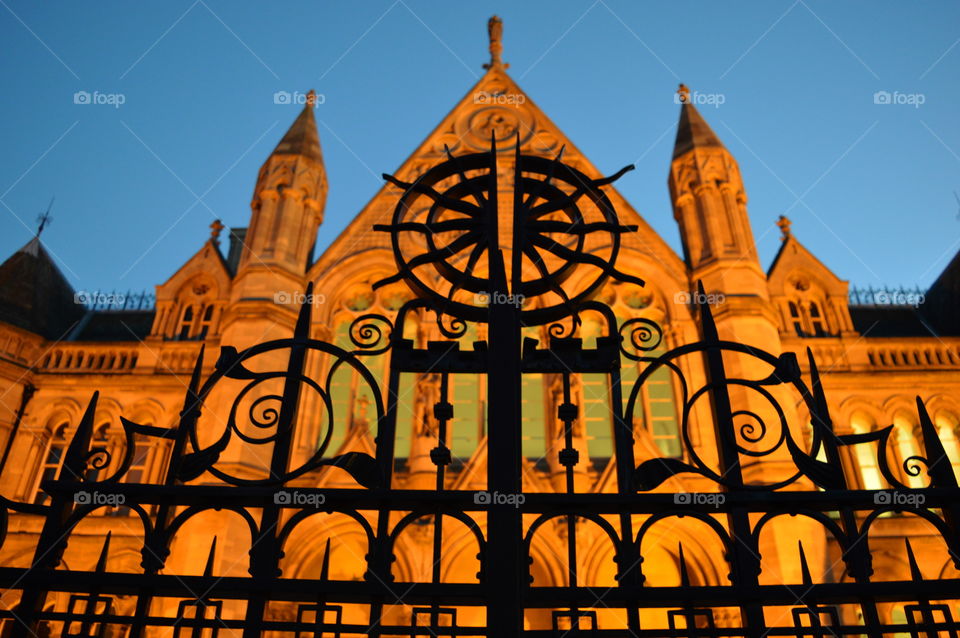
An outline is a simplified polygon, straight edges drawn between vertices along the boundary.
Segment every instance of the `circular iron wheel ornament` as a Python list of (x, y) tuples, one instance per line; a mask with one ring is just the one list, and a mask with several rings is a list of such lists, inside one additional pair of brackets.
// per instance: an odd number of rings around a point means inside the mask
[[(643, 286), (642, 279), (616, 271), (614, 266), (620, 247), (620, 234), (636, 231), (636, 226), (620, 225), (613, 204), (602, 188), (633, 168), (631, 164), (609, 178), (593, 179), (560, 160), (564, 149), (553, 159), (521, 153), (517, 142), (513, 180), (513, 216), (501, 219), (498, 210), (498, 181), (496, 140), (491, 140), (491, 151), (454, 157), (447, 149), (448, 160), (432, 167), (411, 184), (386, 174), (383, 178), (404, 190), (396, 206), (390, 224), (376, 225), (374, 229), (390, 233), (398, 273), (374, 284), (374, 289), (401, 280), (442, 313), (464, 321), (485, 322), (488, 317), (487, 303), (496, 303), (505, 288), (488, 275), (499, 270), (495, 261), (503, 259), (500, 238), (504, 232), (512, 233), (509, 303), (522, 304), (521, 318), (524, 325), (542, 325), (576, 313), (576, 307), (593, 296), (609, 277)], [(575, 279), (580, 283), (572, 287), (569, 280), (583, 267), (596, 272)], [(604, 257), (590, 251), (602, 245)], [(513, 228), (500, 228), (505, 219)], [(421, 221), (412, 221), (416, 210)], [(427, 215), (421, 214), (427, 201)], [(475, 303), (466, 301), (472, 293)]]

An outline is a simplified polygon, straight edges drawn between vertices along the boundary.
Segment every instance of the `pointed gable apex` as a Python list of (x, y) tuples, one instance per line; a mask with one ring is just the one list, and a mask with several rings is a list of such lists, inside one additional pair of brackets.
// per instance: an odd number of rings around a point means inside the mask
[(772, 281), (786, 275), (795, 268), (800, 267), (812, 272), (826, 282), (847, 284), (838, 277), (812, 253), (795, 237), (790, 235), (782, 243), (780, 248), (767, 272), (768, 281)]
[[(489, 151), (491, 134), (496, 137), (498, 151), (505, 154), (514, 154), (516, 136), (519, 131), (522, 152), (553, 158), (564, 148), (563, 161), (594, 178), (604, 176), (523, 91), (506, 72), (503, 64), (492, 64), (480, 79), (393, 174), (403, 181), (413, 181), (433, 166), (446, 160), (445, 145), (455, 155)], [(308, 276), (315, 279), (351, 255), (369, 250), (390, 250), (389, 234), (372, 231), (373, 224), (388, 223), (400, 192), (395, 186), (385, 184), (315, 262)], [(623, 246), (646, 254), (679, 281), (686, 281), (685, 265), (676, 253), (611, 185), (606, 190), (618, 213), (621, 223), (638, 225), (638, 231), (624, 236)], [(605, 168), (609, 174), (620, 168), (625, 161)]]
[(167, 299), (173, 299), (181, 288), (187, 281), (196, 276), (201, 276), (207, 279), (212, 278), (216, 282), (218, 289), (214, 296), (225, 297), (229, 291), (231, 276), (226, 262), (215, 241), (211, 238), (165, 282), (156, 287), (156, 297), (158, 302)]
[(800, 282), (811, 279), (819, 285), (827, 295), (846, 300), (848, 292), (849, 282), (838, 277), (791, 234), (787, 233), (779, 250), (767, 272), (768, 289), (771, 296), (775, 297), (787, 294)]

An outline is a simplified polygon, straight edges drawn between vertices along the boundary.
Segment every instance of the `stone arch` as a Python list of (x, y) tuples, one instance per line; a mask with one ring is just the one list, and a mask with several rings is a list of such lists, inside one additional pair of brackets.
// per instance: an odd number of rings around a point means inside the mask
[(370, 551), (370, 539), (371, 529), (363, 526), (355, 516), (363, 515), (346, 512), (318, 510), (307, 514), (298, 521), (291, 519), (284, 527), (281, 540), (284, 557), (281, 561), (282, 577), (315, 579), (320, 577), (322, 563), (326, 550), (326, 543), (330, 541), (330, 578), (336, 580), (361, 580), (367, 569), (366, 558)]

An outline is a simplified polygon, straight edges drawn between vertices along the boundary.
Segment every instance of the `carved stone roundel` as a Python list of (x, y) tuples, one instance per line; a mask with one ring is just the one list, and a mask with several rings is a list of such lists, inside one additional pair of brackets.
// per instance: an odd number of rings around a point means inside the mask
[(534, 122), (532, 117), (525, 109), (507, 105), (491, 105), (470, 112), (458, 120), (455, 127), (456, 135), (469, 146), (479, 151), (489, 150), (491, 134), (495, 137), (499, 149), (503, 150), (513, 148), (517, 132), (519, 131), (522, 144), (529, 140), (534, 130)]

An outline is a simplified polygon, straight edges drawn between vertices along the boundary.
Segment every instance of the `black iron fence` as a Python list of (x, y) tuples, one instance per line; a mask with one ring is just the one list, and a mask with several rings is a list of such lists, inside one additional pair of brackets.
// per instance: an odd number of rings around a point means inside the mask
[[(872, 566), (876, 527), (895, 516), (912, 516), (927, 523), (956, 567), (960, 567), (958, 481), (922, 402), (916, 402), (924, 451), (902, 459), (892, 456), (892, 427), (864, 434), (835, 434), (815, 361), (806, 380), (792, 354), (774, 355), (719, 337), (709, 305), (699, 306), (700, 340), (665, 350), (660, 326), (642, 317), (622, 322), (593, 294), (610, 278), (643, 283), (614, 269), (620, 235), (633, 229), (620, 224), (602, 187), (613, 180), (593, 180), (559, 160), (514, 155), (513, 214), (501, 219), (497, 207), (499, 153), (491, 152), (450, 158), (410, 184), (389, 178), (404, 191), (389, 225), (399, 273), (381, 284), (402, 280), (418, 295), (391, 317), (365, 314), (352, 324), (350, 350), (311, 338), (310, 303), (302, 306), (293, 336), (238, 351), (224, 346), (210, 378), (201, 378), (202, 351), (187, 387), (177, 427), (160, 428), (123, 421), (127, 444), (123, 459), (113, 459), (93, 441), (96, 393), (70, 442), (58, 477), (41, 485), (50, 498), (46, 506), (0, 500), (0, 537), (10, 544), (14, 517), (43, 521), (28, 565), (0, 567), (5, 635), (17, 636), (324, 636), (753, 636), (956, 635), (960, 580), (947, 574), (925, 579), (908, 540), (904, 545), (910, 574), (895, 580), (876, 580)], [(448, 429), (456, 414), (451, 382), (459, 375), (485, 375), (488, 391), (485, 474), (481, 490), (450, 487)], [(548, 450), (560, 476), (555, 493), (523, 491), (521, 380), (528, 374), (550, 375), (556, 382), (557, 437)], [(433, 489), (398, 489), (395, 472), (400, 380), (403, 374), (430, 375)], [(109, 570), (110, 535), (93, 570), (75, 570), (61, 561), (77, 525), (118, 504), (138, 523), (141, 566), (135, 573)], [(606, 378), (614, 456), (606, 491), (583, 492), (576, 481), (585, 464), (576, 445), (584, 415), (572, 389), (586, 373)], [(361, 578), (343, 578), (328, 536), (316, 574), (292, 574), (283, 559), (298, 529), (317, 514), (350, 518), (364, 540)], [(652, 457), (639, 449), (635, 415), (643, 387), (661, 369), (676, 377), (682, 457)], [(345, 369), (371, 392), (376, 451), (333, 452), (332, 434), (349, 416), (338, 412), (331, 385)], [(190, 521), (214, 510), (236, 514), (244, 540), (224, 550), (223, 529), (200, 574), (167, 563)], [(138, 440), (166, 441), (170, 465), (158, 484), (127, 482)], [(875, 450), (877, 470), (890, 486), (886, 491), (849, 489), (846, 452), (863, 444)], [(418, 580), (397, 578), (400, 538), (410, 531), (427, 538), (427, 575)], [(453, 583), (444, 574), (446, 538), (456, 527), (469, 542), (457, 560), (476, 560), (476, 575)], [(535, 575), (539, 535), (549, 528), (563, 541), (562, 573), (542, 579)], [(446, 340), (419, 343), (405, 337), (408, 322), (435, 319)], [(794, 553), (769, 554), (769, 534), (805, 529)], [(694, 556), (690, 536), (657, 526), (676, 521), (696, 526), (699, 545), (719, 548), (713, 557)], [(248, 573), (215, 573), (224, 551), (248, 556)], [(670, 550), (677, 582), (669, 582), (652, 560), (652, 543)], [(602, 550), (606, 548), (610, 582), (588, 578), (584, 566)], [(321, 425), (315, 445), (304, 456), (296, 434), (305, 422)], [(579, 330), (584, 315), (599, 317), (604, 333), (587, 345)], [(364, 362), (388, 354), (390, 371), (383, 389)], [(316, 488), (321, 472), (338, 472), (340, 487)], [(485, 324), (486, 337), (463, 346), (472, 323)], [(626, 362), (639, 367), (639, 376), (625, 384), (620, 374)], [(812, 426), (806, 436), (792, 419), (805, 410)], [(546, 339), (522, 338), (529, 326), (542, 326)], [(922, 489), (906, 477), (924, 477)]]

